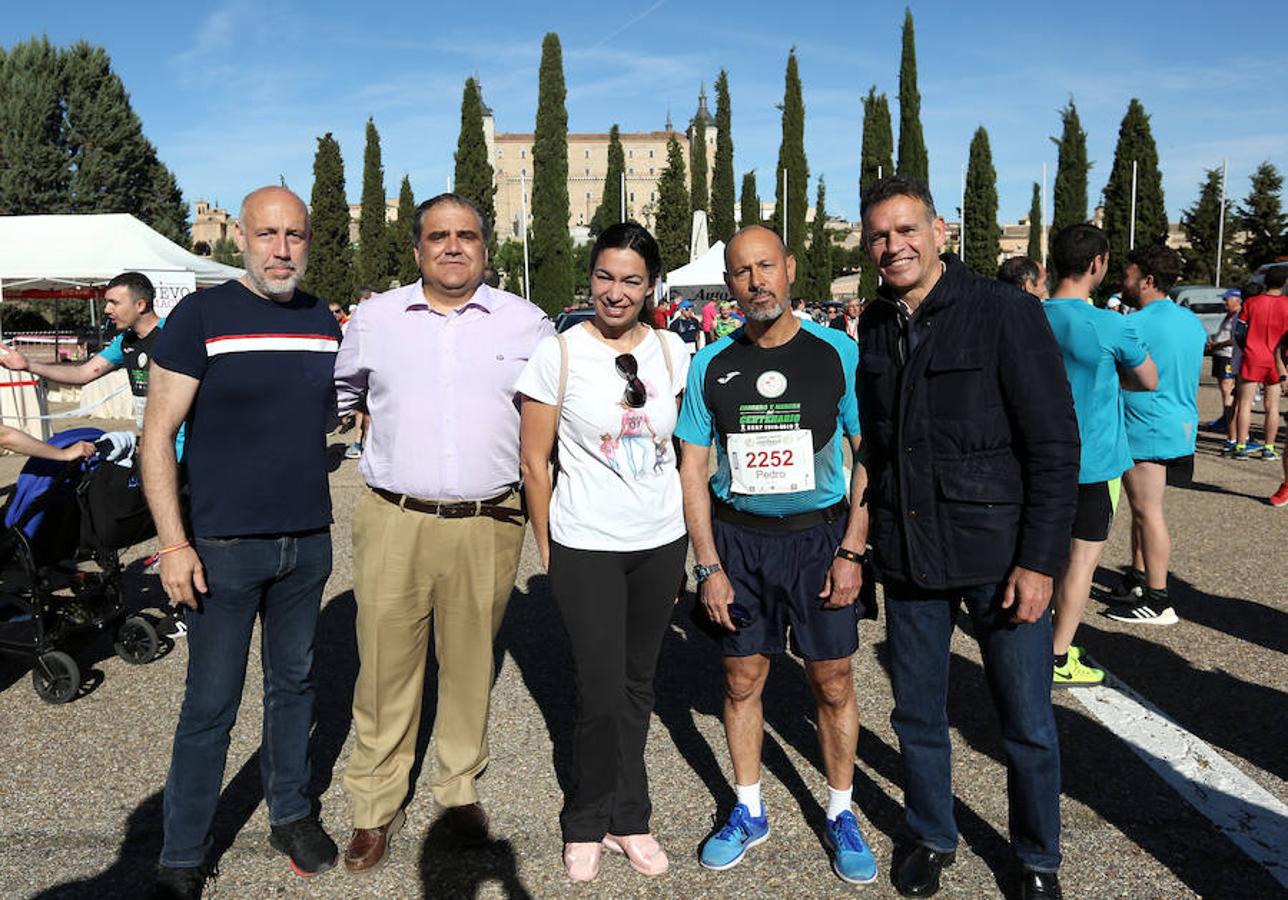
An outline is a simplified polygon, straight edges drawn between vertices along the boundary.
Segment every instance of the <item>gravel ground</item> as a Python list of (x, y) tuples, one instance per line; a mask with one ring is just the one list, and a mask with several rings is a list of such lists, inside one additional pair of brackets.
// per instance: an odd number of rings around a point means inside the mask
[[(664, 646), (658, 681), (658, 707), (648, 747), (656, 834), (672, 856), (671, 873), (649, 882), (619, 858), (606, 858), (597, 882), (575, 887), (562, 874), (557, 816), (568, 767), (574, 704), (567, 644), (530, 539), (497, 651), (498, 673), (492, 710), (492, 765), (479, 785), (497, 840), (482, 850), (459, 849), (440, 832), (424, 772), (408, 809), (408, 825), (383, 869), (361, 878), (336, 870), (309, 882), (295, 877), (270, 846), (259, 778), (260, 680), (258, 653), (253, 650), (242, 718), (234, 729), (215, 840), (223, 855), (215, 893), (227, 897), (842, 896), (860, 890), (873, 897), (893, 896), (888, 864), (900, 817), (897, 742), (888, 721), (892, 702), (884, 667), (884, 624), (866, 625), (854, 670), (863, 722), (856, 769), (856, 800), (882, 870), (877, 884), (858, 890), (834, 878), (821, 842), (824, 786), (810, 700), (799, 663), (788, 657), (775, 660), (767, 693), (764, 789), (774, 836), (733, 871), (711, 874), (696, 864), (696, 849), (732, 801), (728, 758), (720, 723), (721, 682), (717, 649), (690, 626), (682, 604)], [(1169, 491), (1168, 510), (1174, 541), (1173, 596), (1182, 624), (1161, 630), (1118, 624), (1089, 611), (1078, 640), (1101, 662), (1273, 794), (1288, 801), (1288, 756), (1283, 751), (1288, 632), (1288, 513), (1265, 505), (1281, 474), (1278, 464), (1221, 460), (1218, 440), (1203, 436), (1193, 489)], [(104, 639), (75, 649), (88, 682), (75, 702), (52, 708), (36, 698), (22, 660), (0, 658), (0, 897), (137, 897), (145, 890), (161, 843), (161, 790), (184, 680), (186, 648), (182, 639), (146, 667), (127, 666)], [(1069, 897), (1272, 897), (1285, 891), (1069, 696), (1055, 696), (1064, 754), (1064, 887)], [(957, 864), (946, 872), (943, 897), (1003, 896), (1007, 882), (1006, 791), (998, 738), (973, 640), (960, 630), (954, 639), (951, 705), (960, 844)], [(343, 846), (351, 818), (339, 778), (351, 751), (349, 703), (356, 669), (349, 522), (360, 484), (355, 463), (338, 461), (331, 483), (336, 509), (334, 573), (327, 587), (318, 639), (319, 706), (314, 769), (326, 825)], [(128, 592), (135, 607), (157, 611), (164, 599), (156, 580), (138, 571), (152, 544), (126, 554)], [(1127, 560), (1127, 519), (1120, 515), (1104, 558), (1107, 577)], [(436, 676), (430, 667), (421, 747), (427, 747)], [(11, 484), (21, 461), (0, 459), (0, 484)], [(1205, 418), (1216, 411), (1215, 388), (1203, 387)]]

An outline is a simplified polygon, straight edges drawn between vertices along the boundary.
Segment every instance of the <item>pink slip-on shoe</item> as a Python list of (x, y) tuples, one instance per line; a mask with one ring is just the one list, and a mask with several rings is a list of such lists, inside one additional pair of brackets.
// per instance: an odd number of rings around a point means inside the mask
[(598, 872), (601, 855), (601, 844), (594, 842), (571, 842), (565, 844), (563, 858), (564, 863), (568, 877), (573, 881), (588, 882), (594, 879)]
[(619, 836), (609, 834), (603, 840), (603, 845), (612, 852), (624, 853), (633, 869), (649, 877), (660, 876), (669, 870), (669, 862), (665, 852), (651, 834), (642, 834)]

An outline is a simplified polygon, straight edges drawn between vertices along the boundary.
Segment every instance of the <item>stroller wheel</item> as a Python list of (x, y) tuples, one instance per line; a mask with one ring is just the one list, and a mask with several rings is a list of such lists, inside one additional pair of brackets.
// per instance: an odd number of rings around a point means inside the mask
[(62, 704), (72, 699), (79, 690), (81, 683), (81, 673), (75, 661), (66, 653), (59, 651), (51, 651), (38, 657), (32, 672), (33, 688), (41, 699), (50, 704)]
[(154, 658), (159, 645), (159, 639), (155, 628), (147, 619), (140, 616), (133, 616), (126, 619), (118, 628), (114, 645), (115, 653), (125, 662), (135, 665), (146, 664)]

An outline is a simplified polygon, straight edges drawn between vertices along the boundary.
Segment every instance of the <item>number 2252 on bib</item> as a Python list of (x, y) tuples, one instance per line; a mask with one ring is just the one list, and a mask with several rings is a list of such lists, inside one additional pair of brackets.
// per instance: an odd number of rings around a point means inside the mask
[(731, 475), (731, 492), (741, 494), (773, 494), (798, 492), (811, 490), (815, 487), (813, 442), (811, 432), (801, 429), (749, 434), (728, 434), (727, 446)]

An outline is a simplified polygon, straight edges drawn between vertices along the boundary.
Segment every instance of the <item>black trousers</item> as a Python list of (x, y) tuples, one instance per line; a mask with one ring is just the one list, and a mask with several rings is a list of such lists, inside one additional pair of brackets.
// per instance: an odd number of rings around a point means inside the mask
[(574, 773), (560, 820), (565, 842), (598, 842), (608, 833), (623, 835), (648, 833), (651, 809), (644, 755), (647, 732), (654, 701), (654, 677), (661, 645), (680, 585), (687, 548), (687, 535), (659, 548), (623, 552), (576, 550), (551, 542), (549, 571), (552, 591), (568, 633), (576, 669), (578, 712), (574, 743)]

